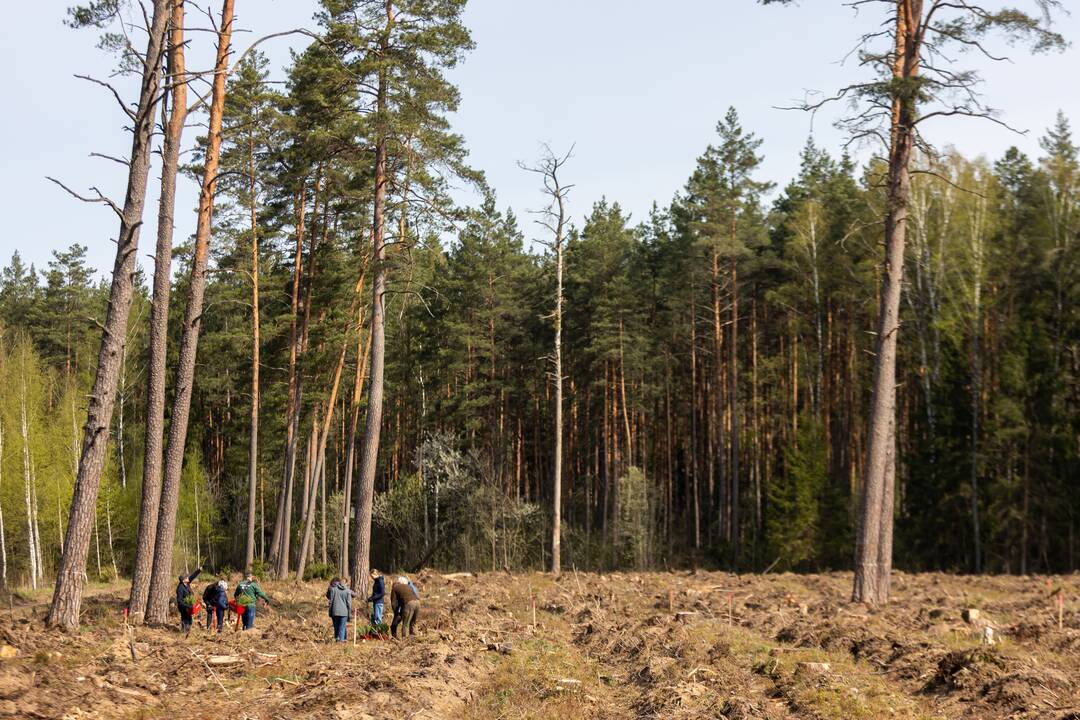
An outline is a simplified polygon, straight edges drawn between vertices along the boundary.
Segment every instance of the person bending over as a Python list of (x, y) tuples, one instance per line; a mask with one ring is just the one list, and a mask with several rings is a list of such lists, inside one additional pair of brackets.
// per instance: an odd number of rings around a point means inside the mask
[(391, 591), (391, 603), (394, 614), (394, 618), (391, 627), (391, 633), (395, 638), (399, 637), (398, 632), (399, 625), (401, 626), (400, 637), (411, 636), (415, 635), (415, 623), (420, 607), (420, 602), (417, 590), (407, 577), (401, 576), (394, 581)]

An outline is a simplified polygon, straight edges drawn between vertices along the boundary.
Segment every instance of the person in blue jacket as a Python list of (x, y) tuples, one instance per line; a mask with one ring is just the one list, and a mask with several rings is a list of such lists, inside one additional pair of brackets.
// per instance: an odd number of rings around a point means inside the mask
[(213, 590), (210, 594), (210, 599), (206, 604), (207, 616), (207, 629), (211, 629), (211, 617), (216, 617), (217, 632), (221, 633), (223, 629), (225, 611), (228, 607), (229, 598), (227, 593), (228, 583), (224, 580), (220, 580), (212, 586)]
[(201, 572), (201, 568), (197, 568), (194, 572), (186, 575), (180, 575), (178, 579), (178, 584), (176, 590), (176, 597), (177, 605), (181, 619), (181, 629), (186, 636), (190, 631), (192, 623), (192, 612), (196, 599), (191, 587), (191, 581), (198, 577)]
[(378, 570), (373, 568), (370, 572), (370, 577), (372, 581), (372, 594), (367, 598), (367, 602), (372, 605), (372, 609), (370, 618), (372, 626), (382, 625), (385, 599), (385, 585), (384, 578)]

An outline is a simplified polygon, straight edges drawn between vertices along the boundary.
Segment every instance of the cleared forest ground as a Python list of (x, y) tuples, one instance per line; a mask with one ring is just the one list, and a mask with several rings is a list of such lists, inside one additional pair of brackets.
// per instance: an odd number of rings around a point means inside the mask
[[(418, 637), (408, 642), (368, 641), (334, 646), (323, 598), (324, 584), (267, 583), (276, 607), (259, 611), (255, 632), (212, 635), (197, 627), (186, 641), (174, 630), (138, 628), (131, 640), (120, 617), (126, 586), (95, 587), (83, 606), (83, 631), (69, 636), (41, 629), (47, 593), (12, 598), (0, 616), (0, 641), (18, 650), (16, 656), (0, 660), (0, 716), (35, 718), (327, 718), (553, 718), (758, 718), (1080, 718), (1080, 578), (895, 575), (893, 604), (875, 612), (847, 603), (851, 575), (732, 575), (720, 573), (566, 573), (558, 584), (546, 575), (490, 574), (460, 578), (424, 571), (416, 576), (424, 601)], [(238, 655), (242, 662), (210, 670), (204, 662), (221, 655)], [(1064, 626), (1060, 630), (1051, 590), (1065, 592)], [(980, 645), (983, 624), (994, 627), (997, 645)], [(970, 624), (961, 615), (971, 607), (981, 616)]]

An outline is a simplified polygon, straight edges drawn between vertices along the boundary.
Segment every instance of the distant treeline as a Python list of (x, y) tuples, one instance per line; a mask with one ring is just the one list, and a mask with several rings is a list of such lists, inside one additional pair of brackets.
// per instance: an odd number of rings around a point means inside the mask
[[(575, 217), (566, 248), (563, 360), (565, 391), (563, 568), (705, 565), (816, 570), (851, 567), (882, 260), (883, 167), (857, 165), (807, 142), (798, 175), (776, 193), (758, 175), (762, 146), (731, 111), (673, 199), (643, 219), (631, 219), (612, 198)], [(1060, 116), (1043, 138), (1038, 159), (1011, 148), (993, 160), (952, 154), (920, 159), (912, 188), (900, 342), (895, 559), (899, 568), (1023, 573), (1076, 570), (1080, 492), (1080, 165), (1066, 119)], [(265, 60), (253, 53), (229, 82), (218, 202), (177, 534), (177, 563), (244, 564), (252, 392), (252, 219), (259, 239), (260, 441), (257, 452), (256, 556), (265, 562), (271, 548), (286, 455), (287, 424), (297, 417), (297, 498), (288, 520), (294, 569), (308, 502), (316, 502), (312, 573), (340, 565), (346, 487), (360, 472), (347, 458), (365, 411), (370, 285), (371, 155), (350, 153), (340, 142), (356, 119), (333, 89), (325, 53), (310, 49), (297, 57), (285, 92), (266, 84)], [(478, 207), (452, 207), (422, 158), (399, 152), (387, 201), (386, 397), (376, 483), (373, 565), (404, 568), (420, 563), (458, 569), (546, 567), (551, 519), (554, 272), (529, 216), (501, 209), (490, 190)], [(107, 296), (76, 244), (41, 271), (14, 256), (0, 276), (0, 496), (6, 581), (28, 584), (56, 570)], [(89, 567), (92, 576), (130, 573), (138, 518), (150, 294), (142, 277), (134, 303)], [(170, 367), (179, 341), (181, 303), (172, 304)], [(290, 354), (296, 353), (297, 407), (288, 403)], [(173, 295), (182, 298), (187, 274), (181, 270)]]

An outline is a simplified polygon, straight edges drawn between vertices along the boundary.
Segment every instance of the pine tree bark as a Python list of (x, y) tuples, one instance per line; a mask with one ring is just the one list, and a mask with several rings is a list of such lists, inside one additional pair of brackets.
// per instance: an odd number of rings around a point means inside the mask
[[(0, 502), (0, 585), (7, 588), (7, 557), (6, 538), (2, 506), (2, 502)], [(3, 431), (2, 422), (0, 422), (0, 457), (3, 457)], [(0, 463), (0, 487), (2, 487), (2, 463)]]
[[(363, 305), (357, 308), (357, 357), (352, 396), (344, 479), (344, 501), (342, 507), (341, 557), (339, 571), (343, 577), (350, 577), (350, 563), (351, 555), (349, 551), (350, 533), (350, 516), (353, 510), (353, 477), (355, 461), (356, 438), (364, 380), (370, 355), (371, 345), (371, 332), (368, 333), (366, 344), (361, 348), (363, 341)], [(425, 545), (429, 542), (425, 534)], [(425, 502), (425, 521), (427, 516)], [(362, 290), (363, 279), (360, 284)]]
[(210, 108), (208, 136), (205, 154), (193, 256), (175, 380), (175, 395), (170, 418), (169, 436), (165, 454), (161, 499), (146, 618), (150, 623), (165, 623), (168, 614), (175, 534), (181, 474), (186, 447), (186, 441), (199, 337), (201, 329), (213, 208), (219, 163), (226, 77), (233, 24), (234, 0), (223, 0)]
[(112, 281), (94, 383), (89, 402), (81, 455), (71, 503), (64, 547), (51, 605), (46, 621), (47, 626), (73, 630), (78, 627), (81, 602), (86, 579), (85, 570), (91, 530), (104, 462), (119, 376), (121, 350), (125, 339), (134, 289), (134, 270), (151, 156), (151, 141), (161, 73), (162, 52), (172, 3), (168, 0), (154, 0), (146, 52), (144, 56), (139, 100), (132, 125), (133, 136), (126, 193), (121, 216)]
[[(316, 252), (318, 244), (313, 222), (308, 257), (309, 261), (305, 286), (300, 296), (303, 304), (303, 313), (298, 334), (294, 333), (295, 341), (290, 351), (291, 377), (294, 407), (291, 423), (292, 446), (286, 448), (286, 460), (290, 480), (287, 487), (285, 513), (276, 574), (280, 577), (288, 576), (291, 556), (292, 530), (292, 505), (295, 480), (296, 443), (299, 439), (304, 383), (302, 362), (308, 348), (311, 313), (314, 303), (314, 287), (316, 271)], [(317, 222), (323, 169), (321, 163), (314, 180), (312, 216)], [(314, 464), (309, 458), (305, 471), (305, 489), (301, 499), (307, 500), (307, 483), (311, 481), (309, 468)], [(300, 225), (298, 237), (303, 234), (303, 207), (301, 207)], [(306, 516), (306, 506), (302, 508), (301, 517)]]
[(129, 600), (129, 619), (135, 623), (142, 622), (148, 595), (160, 499), (165, 400), (166, 394), (168, 315), (171, 286), (171, 266), (175, 208), (175, 192), (182, 135), (187, 113), (187, 80), (185, 76), (184, 41), (184, 0), (170, 0), (172, 6), (167, 67), (171, 82), (169, 90), (169, 112), (162, 152), (162, 166), (152, 303), (151, 308), (142, 488), (136, 542), (136, 549)]
[[(738, 568), (741, 550), (740, 515), (740, 462), (738, 386), (738, 288), (737, 259), (732, 259), (730, 268), (731, 298), (731, 321), (729, 355), (729, 397), (731, 425), (730, 434), (730, 444), (731, 452), (729, 466), (730, 537), (732, 557), (731, 563), (733, 570)], [(735, 241), (735, 226), (733, 220), (732, 229), (733, 241)]]
[(245, 570), (250, 572), (254, 561), (257, 490), (258, 478), (258, 450), (260, 391), (260, 317), (259, 294), (259, 250), (255, 162), (253, 141), (249, 141), (249, 174), (248, 181), (251, 234), (251, 255), (252, 267), (251, 272), (252, 294), (252, 377), (251, 386), (252, 402), (250, 420), (249, 458), (248, 462), (249, 482), (246, 547), (245, 552)]
[[(316, 460), (312, 477), (310, 496), (306, 505), (307, 509), (296, 575), (297, 581), (302, 581), (309, 554), (312, 550), (317, 495), (321, 484), (325, 482), (325, 464), (327, 444), (333, 419), (346, 354), (349, 343), (347, 332), (336, 365), (329, 397), (321, 429), (317, 437)], [(348, 317), (352, 318), (351, 310)]]
[[(858, 531), (856, 543), (853, 601), (873, 605), (888, 602), (891, 570), (892, 486), (894, 475), (897, 341), (910, 187), (910, 164), (914, 138), (915, 96), (898, 92), (894, 98), (888, 174), (884, 269), (882, 279), (867, 447), (863, 475)], [(916, 29), (921, 21), (921, 3), (916, 16), (913, 0), (898, 0), (895, 36), (896, 54), (894, 76), (907, 80), (916, 78), (920, 72)]]
[(302, 184), (296, 200), (296, 242), (291, 301), (288, 383), (285, 425), (286, 433), (282, 484), (279, 493), (274, 529), (269, 556), (275, 574), (279, 577), (283, 576), (282, 566), (287, 573), (288, 550), (285, 546), (290, 530), (292, 510), (292, 489), (294, 481), (297, 437), (297, 426), (295, 420), (299, 411), (296, 384), (297, 377), (296, 370), (298, 347), (298, 325), (300, 290), (303, 267), (303, 246), (306, 184)]
[[(374, 494), (374, 485), (378, 456), (383, 406), (385, 359), (385, 276), (386, 272), (385, 229), (385, 215), (388, 178), (387, 155), (389, 138), (385, 116), (388, 106), (388, 72), (384, 67), (379, 73), (376, 103), (376, 130), (372, 235), (373, 253), (372, 257), (373, 271), (371, 327), (371, 369), (363, 446), (361, 454), (353, 558), (353, 586), (362, 595), (366, 593), (370, 558), (371, 524)], [(386, 0), (386, 24), (380, 40), (380, 51), (384, 56), (389, 52), (391, 30), (394, 22), (392, 0)]]
[(553, 472), (553, 486), (552, 559), (551, 572), (557, 578), (561, 573), (561, 529), (563, 429), (563, 379), (562, 350), (563, 284), (564, 255), (563, 236), (565, 217), (564, 197), (553, 169), (551, 174), (558, 208), (555, 242), (556, 266), (556, 304), (554, 318), (555, 331), (554, 348), (555, 392), (555, 414)]

